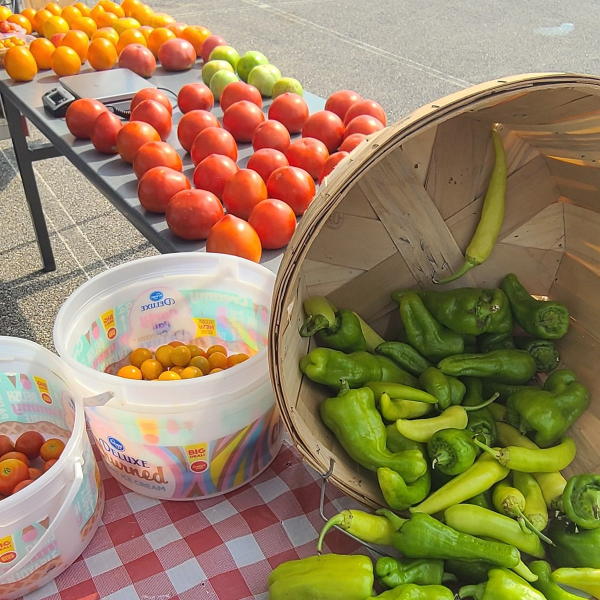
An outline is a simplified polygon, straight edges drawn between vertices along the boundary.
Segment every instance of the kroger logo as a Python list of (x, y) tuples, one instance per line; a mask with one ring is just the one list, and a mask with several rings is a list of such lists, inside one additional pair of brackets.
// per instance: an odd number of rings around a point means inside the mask
[(155, 291), (149, 294), (149, 296), (150, 300), (155, 301), (153, 302), (159, 301), (163, 298), (164, 294), (160, 291)]
[(118, 451), (124, 451), (124, 446), (117, 439), (112, 437), (107, 438), (110, 444)]

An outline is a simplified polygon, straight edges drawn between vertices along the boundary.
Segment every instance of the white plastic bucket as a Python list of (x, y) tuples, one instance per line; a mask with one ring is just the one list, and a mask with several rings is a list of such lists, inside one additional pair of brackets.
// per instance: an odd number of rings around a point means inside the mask
[(56, 577), (72, 564), (89, 543), (99, 525), (104, 503), (103, 490), (98, 470), (86, 432), (83, 403), (74, 392), (75, 386), (63, 361), (34, 342), (11, 337), (0, 337), (0, 434), (8, 435), (14, 442), (23, 431), (35, 429), (47, 438), (56, 437), (66, 442), (66, 446), (57, 463), (31, 484), (15, 494), (0, 501), (0, 599), (10, 600), (31, 592)]
[[(124, 485), (140, 493), (157, 498), (173, 500), (195, 499), (221, 494), (243, 485), (261, 473), (273, 460), (281, 446), (283, 434), (269, 376), (267, 357), (268, 329), (274, 274), (264, 267), (234, 256), (195, 252), (156, 256), (129, 262), (98, 275), (77, 289), (62, 306), (55, 321), (54, 342), (59, 354), (69, 366), (85, 397), (105, 393), (104, 401), (85, 408), (90, 428), (112, 474)], [(194, 343), (204, 349), (221, 342), (231, 351), (249, 353), (251, 359), (222, 372), (190, 380), (154, 382), (123, 379), (104, 371), (116, 372), (134, 348), (143, 346), (152, 350), (171, 341)]]

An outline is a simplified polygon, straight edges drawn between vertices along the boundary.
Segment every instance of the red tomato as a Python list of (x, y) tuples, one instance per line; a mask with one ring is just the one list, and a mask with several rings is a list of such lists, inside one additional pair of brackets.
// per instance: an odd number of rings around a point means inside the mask
[(32, 483), (33, 483), (33, 479), (26, 479), (17, 484), (13, 490), (11, 494), (15, 494)]
[(378, 120), (385, 126), (386, 124), (386, 113), (379, 103), (372, 100), (362, 100), (350, 106), (344, 118), (344, 122), (346, 125), (355, 118), (361, 115), (369, 115), (374, 117)]
[(368, 135), (384, 128), (384, 125), (377, 119), (369, 115), (360, 115), (349, 122), (344, 135), (344, 139), (355, 133), (360, 133)]
[(339, 117), (343, 120), (349, 108), (354, 104), (362, 100), (362, 97), (356, 92), (349, 90), (340, 90), (334, 93), (326, 100), (325, 109), (335, 113)]
[(290, 145), (290, 135), (285, 126), (278, 121), (272, 120), (267, 120), (257, 126), (252, 141), (253, 149), (257, 151), (264, 148), (272, 148), (284, 153)]
[(334, 169), (349, 153), (345, 151), (339, 151), (329, 156), (324, 165), (320, 175), (319, 174), (318, 183), (321, 184), (322, 182)]
[(286, 203), (277, 199), (266, 199), (255, 206), (248, 220), (249, 224), (254, 228), (258, 235), (263, 249), (278, 249), (283, 247), (288, 244), (296, 228), (296, 217), (291, 207)]
[(29, 459), (35, 459), (39, 457), (40, 453), (40, 447), (44, 444), (45, 440), (44, 436), (39, 432), (31, 430), (32, 431), (27, 431), (21, 434), (15, 443), (15, 451), (23, 453)]
[(210, 54), (215, 47), (228, 44), (221, 36), (215, 35), (210, 35), (203, 43), (201, 49), (201, 58), (204, 63), (208, 62)]
[(150, 88), (145, 88), (137, 92), (132, 99), (130, 105), (130, 110), (133, 111), (143, 100), (153, 100), (161, 104), (172, 114), (172, 105), (165, 93), (159, 89), (148, 87)]
[(6, 435), (1, 434), (0, 437), (0, 457), (4, 455), (15, 450), (14, 445), (11, 439)]
[(262, 108), (262, 96), (257, 88), (242, 81), (229, 83), (224, 89), (219, 100), (221, 108), (224, 112), (233, 104), (243, 100), (251, 102), (260, 108)]
[(83, 139), (89, 139), (95, 119), (101, 114), (108, 110), (106, 106), (97, 100), (82, 98), (74, 101), (68, 108), (65, 117), (66, 123), (69, 130), (76, 138)]
[(296, 167), (289, 166), (279, 168), (272, 173), (267, 183), (268, 197), (273, 198), (280, 199), (289, 205), (297, 216), (301, 216), (305, 212), (315, 195), (315, 186), (314, 181), (310, 174), (302, 169)]
[(192, 145), (196, 137), (200, 132), (209, 127), (221, 127), (220, 123), (215, 115), (205, 110), (193, 110), (182, 116), (178, 124), (177, 133), (178, 138), (182, 146), (188, 153), (191, 151)]
[(265, 116), (261, 109), (257, 105), (250, 101), (242, 100), (230, 106), (225, 112), (223, 116), (223, 127), (232, 134), (235, 140), (239, 142), (251, 142), (255, 131), (258, 126), (265, 121)]
[(324, 143), (313, 138), (301, 138), (293, 142), (286, 151), (286, 156), (291, 166), (302, 168), (310, 174), (315, 180), (319, 176), (325, 162), (330, 155)]
[(284, 154), (278, 150), (270, 148), (265, 148), (257, 151), (251, 156), (247, 164), (247, 168), (256, 171), (266, 183), (272, 172), (278, 168), (284, 166), (289, 166), (288, 160)]
[(172, 127), (172, 120), (171, 115), (167, 109), (161, 104), (153, 100), (144, 100), (137, 105), (135, 109), (132, 110), (130, 118), (131, 121), (142, 121), (151, 124), (159, 134), (160, 138), (164, 141), (169, 137)]
[(197, 165), (208, 156), (212, 154), (221, 154), (230, 157), (233, 161), (237, 161), (238, 155), (237, 145), (232, 135), (227, 131), (223, 129), (215, 127), (208, 127), (199, 133), (194, 140), (190, 152), (193, 163)]
[(346, 137), (340, 146), (339, 150), (342, 151), (350, 152), (360, 144), (367, 136), (361, 133), (355, 133)]
[(166, 40), (160, 47), (158, 51), (158, 58), (163, 68), (168, 71), (183, 71), (191, 69), (196, 60), (196, 52), (194, 46), (187, 40), (180, 38)]
[(134, 156), (138, 149), (144, 144), (151, 141), (160, 141), (160, 136), (153, 126), (145, 122), (132, 120), (122, 126), (117, 134), (116, 139), (116, 147), (118, 152), (122, 159), (129, 163), (133, 163)]
[(228, 213), (232, 214), (243, 219), (247, 220), (252, 210), (258, 203), (267, 198), (267, 189), (265, 183), (260, 175), (256, 171), (249, 169), (241, 169), (234, 175), (230, 179), (225, 186), (223, 194), (223, 203)]
[(177, 100), (179, 108), (184, 115), (194, 110), (199, 110), (210, 111), (214, 106), (214, 97), (208, 86), (201, 82), (187, 83), (181, 88), (178, 94)]
[(193, 176), (193, 181), (195, 188), (209, 191), (222, 201), (224, 187), (229, 180), (238, 172), (239, 168), (235, 161), (227, 156), (216, 154), (212, 154), (206, 158), (196, 166)]
[(24, 463), (15, 459), (7, 459), (0, 462), (0, 494), (6, 495), (10, 495), (15, 486), (21, 482), (29, 478), (29, 467)]
[(280, 122), (287, 128), (290, 134), (302, 132), (301, 131), (309, 116), (309, 110), (305, 100), (300, 96), (294, 93), (287, 92), (274, 99), (270, 107), (268, 113), (269, 118)]
[(234, 255), (259, 263), (262, 254), (262, 250), (260, 240), (255, 230), (245, 221), (233, 215), (227, 214), (221, 220), (214, 225), (209, 234), (206, 245), (206, 251)]
[(166, 142), (158, 141), (153, 141), (145, 144), (135, 153), (133, 164), (133, 169), (136, 176), (139, 179), (150, 169), (157, 166), (163, 166), (168, 167), (180, 172), (183, 170), (183, 165), (180, 157), (172, 146)]
[(183, 190), (190, 189), (191, 185), (189, 179), (182, 173), (168, 167), (157, 166), (151, 169), (143, 175), (138, 184), (138, 197), (141, 205), (148, 211), (158, 213), (164, 213), (171, 198), (177, 193)]
[(179, 192), (172, 197), (166, 208), (166, 223), (174, 234), (184, 239), (191, 240), (201, 240), (207, 238), (212, 228), (224, 215), (223, 208), (218, 198), (209, 191), (197, 189), (192, 189)]
[(90, 138), (92, 143), (97, 151), (106, 154), (117, 154), (116, 138), (118, 133), (123, 126), (123, 123), (119, 117), (110, 111), (105, 111), (98, 116), (93, 125)]
[(310, 115), (302, 130), (302, 137), (314, 138), (324, 143), (330, 153), (336, 151), (342, 142), (345, 129), (345, 125), (339, 117), (331, 111), (323, 110)]

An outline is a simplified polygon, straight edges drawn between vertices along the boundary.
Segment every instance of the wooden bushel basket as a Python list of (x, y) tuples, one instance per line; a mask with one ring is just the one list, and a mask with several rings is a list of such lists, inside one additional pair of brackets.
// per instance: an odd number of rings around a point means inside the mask
[[(415, 287), (445, 289), (468, 286), (497, 287), (506, 273), (514, 272), (531, 293), (565, 302), (572, 315), (568, 336), (559, 341), (562, 367), (571, 368), (592, 393), (591, 407), (571, 430), (579, 452), (568, 472), (600, 472), (600, 403), (596, 389), (600, 376), (600, 78), (573, 74), (537, 74), (517, 76), (472, 87), (425, 106), (371, 138), (335, 169), (304, 216), (281, 264), (274, 293), (269, 345), (270, 371), (282, 417), (296, 446), (307, 461), (322, 474), (328, 471), (332, 458), (335, 462), (331, 481), (349, 495), (373, 507), (385, 505), (374, 474), (354, 464), (320, 420), (318, 406), (329, 392), (302, 375), (298, 362), (313, 346), (297, 332), (303, 321), (302, 301), (310, 295), (325, 295), (337, 306), (356, 311), (386, 339), (395, 339), (400, 321), (397, 305), (389, 297), (394, 289)], [(457, 281), (437, 288), (431, 278), (448, 276), (462, 265), (464, 252), (477, 226), (493, 162), (492, 125), (498, 122), (509, 165), (504, 226), (490, 259)]]

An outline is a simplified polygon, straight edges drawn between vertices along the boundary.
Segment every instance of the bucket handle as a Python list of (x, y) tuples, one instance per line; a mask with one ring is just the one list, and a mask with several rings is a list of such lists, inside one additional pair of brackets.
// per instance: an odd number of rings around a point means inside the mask
[(114, 397), (114, 392), (109, 391), (93, 396), (83, 398), (83, 402), (85, 407), (98, 407), (103, 406)]
[(67, 513), (71, 508), (73, 502), (83, 482), (83, 473), (82, 466), (84, 462), (83, 457), (75, 457), (73, 460), (73, 481), (60, 509), (43, 535), (28, 553), (18, 563), (14, 565), (0, 577), (0, 585), (4, 584), (11, 575), (26, 566), (44, 546), (55, 532), (64, 519)]

